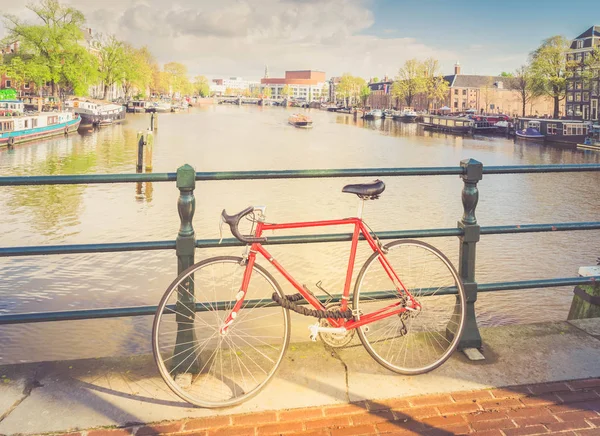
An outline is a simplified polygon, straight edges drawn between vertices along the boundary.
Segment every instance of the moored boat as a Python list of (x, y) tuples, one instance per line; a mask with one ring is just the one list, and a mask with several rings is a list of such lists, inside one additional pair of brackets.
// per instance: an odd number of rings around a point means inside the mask
[(539, 132), (540, 127), (540, 123), (535, 121), (530, 121), (525, 129), (517, 130), (515, 133), (516, 137), (523, 139), (532, 140), (544, 140), (545, 136)]
[(101, 101), (85, 99), (78, 99), (76, 98), (65, 102), (65, 107), (81, 117), (81, 125), (105, 126), (121, 122), (125, 119), (125, 110), (124, 106), (112, 103)]
[(470, 118), (441, 116), (435, 115), (423, 115), (423, 121), (418, 124), (428, 130), (437, 130), (447, 132), (462, 134), (468, 134), (472, 132), (474, 122)]
[(404, 107), (403, 110), (394, 114), (393, 119), (398, 120), (405, 122), (413, 122), (417, 119), (418, 115), (411, 107)]
[(594, 125), (590, 127), (589, 136), (581, 143), (577, 143), (577, 148), (587, 150), (600, 151), (600, 125)]
[(155, 112), (154, 107), (151, 102), (141, 100), (128, 101), (126, 108), (127, 112), (134, 113), (138, 113)]
[(305, 115), (299, 114), (294, 114), (288, 118), (288, 123), (298, 128), (303, 128), (307, 129), (312, 127), (313, 122), (311, 118)]
[(58, 135), (67, 135), (72, 132), (76, 132), (81, 120), (80, 116), (71, 112), (66, 111), (55, 112), (19, 113), (12, 116), (0, 116), (0, 146), (10, 146), (26, 142)]
[(545, 139), (548, 142), (562, 143), (574, 147), (578, 144), (583, 143), (589, 135), (591, 127), (590, 121), (572, 120), (555, 119), (535, 118), (521, 118), (516, 121), (516, 130), (523, 132), (529, 127), (536, 129)]
[(383, 111), (382, 111), (378, 109), (374, 109), (365, 113), (363, 117), (365, 119), (378, 119), (383, 117)]

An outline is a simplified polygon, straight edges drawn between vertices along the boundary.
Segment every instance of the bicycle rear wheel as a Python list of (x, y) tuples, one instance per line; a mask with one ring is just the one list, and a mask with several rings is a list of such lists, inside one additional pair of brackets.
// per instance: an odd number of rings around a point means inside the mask
[(257, 394), (273, 376), (284, 356), (290, 338), (289, 311), (279, 306), (259, 307), (272, 301), (272, 295), (275, 291), (283, 298), (283, 292), (273, 277), (263, 268), (255, 264), (243, 306), (224, 335), (219, 331), (237, 300), (246, 265), (240, 257), (215, 257), (195, 264), (182, 273), (167, 289), (157, 309), (154, 321), (152, 341), (155, 360), (161, 375), (169, 387), (181, 398), (195, 405), (211, 408), (231, 406), (242, 402)]
[[(466, 299), (463, 285), (456, 271), (444, 254), (431, 245), (418, 241), (408, 240), (390, 242), (384, 247), (387, 251), (385, 256), (401, 281), (421, 306), (419, 311), (409, 311), (378, 320), (358, 328), (358, 333), (361, 341), (368, 352), (378, 363), (397, 373), (412, 375), (424, 373), (435, 369), (448, 359), (457, 346), (464, 327), (466, 312)], [(359, 316), (374, 312), (391, 304), (401, 297), (380, 262), (379, 253), (375, 252), (365, 263), (357, 277), (353, 298), (353, 308), (359, 311)]]

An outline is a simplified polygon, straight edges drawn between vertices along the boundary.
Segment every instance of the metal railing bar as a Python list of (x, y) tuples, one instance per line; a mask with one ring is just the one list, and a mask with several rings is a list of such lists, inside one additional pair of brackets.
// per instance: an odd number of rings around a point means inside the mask
[[(195, 179), (201, 181), (271, 179), (337, 178), (344, 177), (420, 176), (443, 175), (462, 175), (465, 171), (460, 167), (418, 167), (414, 168), (368, 168), (344, 169), (273, 170), (205, 172), (196, 172)], [(176, 181), (176, 173), (132, 173), (128, 174), (98, 174), (76, 175), (36, 176), (20, 176), (0, 177), (0, 186), (50, 185), (55, 184), (89, 184)], [(514, 174), (600, 171), (600, 164), (570, 164), (566, 165), (531, 165), (509, 166), (483, 166), (483, 174)]]
[(592, 171), (600, 171), (600, 164), (567, 164), (563, 165), (528, 165), (506, 166), (483, 166), (483, 174), (512, 174), (535, 173), (546, 173), (569, 172)]
[[(149, 241), (147, 242), (136, 242), (45, 246), (11, 247), (0, 248), (0, 257), (34, 256), (40, 255), (97, 253), (175, 249), (175, 241)], [(481, 227), (481, 235), (569, 231), (600, 230), (600, 222), (579, 222), (573, 223), (536, 224)], [(269, 237), (265, 245), (281, 245), (311, 243), (346, 242), (352, 239), (352, 233), (336, 233), (334, 234), (283, 236)], [(445, 237), (461, 236), (464, 232), (458, 228), (442, 228), (438, 229), (431, 229), (377, 232), (378, 238), (382, 240), (414, 238)], [(219, 245), (219, 239), (206, 239), (196, 240), (196, 248), (210, 248), (244, 246), (244, 244), (234, 238), (224, 238)]]
[(174, 240), (172, 241), (127, 242), (121, 243), (87, 244), (63, 245), (41, 246), (19, 247), (10, 247), (0, 248), (0, 257), (36, 256), (41, 255), (72, 254), (95, 253), (123, 252), (130, 251), (145, 251), (171, 249), (177, 248)]
[[(77, 320), (154, 315), (158, 306), (138, 306), (136, 307), (108, 308), (49, 312), (24, 313), (8, 315), (0, 315), (0, 325)], [(505, 291), (509, 290), (541, 288), (597, 284), (600, 280), (600, 276), (593, 277), (583, 277), (561, 278), (538, 280), (478, 284), (478, 290), (482, 292)], [(249, 300), (244, 303), (244, 307), (275, 307), (275, 302), (262, 300)], [(379, 291), (366, 293), (371, 299), (389, 299), (389, 292)], [(207, 304), (196, 303), (197, 312), (206, 311)], [(227, 303), (217, 302), (217, 307), (228, 308)], [(333, 302), (341, 300), (341, 294), (334, 295)], [(323, 302), (330, 300), (326, 296), (317, 296)], [(446, 294), (453, 294), (450, 289)]]
[(131, 173), (127, 174), (100, 174), (78, 175), (37, 176), (22, 176), (0, 177), (0, 186), (56, 185), (61, 184), (73, 185), (78, 184), (99, 184), (145, 182), (169, 182), (176, 181), (176, 173)]

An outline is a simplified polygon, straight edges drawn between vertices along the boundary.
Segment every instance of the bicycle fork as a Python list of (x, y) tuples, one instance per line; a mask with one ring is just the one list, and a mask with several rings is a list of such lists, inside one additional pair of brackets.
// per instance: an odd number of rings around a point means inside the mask
[(244, 272), (244, 275), (240, 289), (236, 295), (236, 302), (219, 329), (219, 333), (223, 336), (227, 334), (229, 328), (234, 322), (243, 304), (248, 288), (252, 271), (254, 266), (256, 256), (256, 252), (253, 246), (243, 254), (243, 259), (246, 263), (246, 268)]

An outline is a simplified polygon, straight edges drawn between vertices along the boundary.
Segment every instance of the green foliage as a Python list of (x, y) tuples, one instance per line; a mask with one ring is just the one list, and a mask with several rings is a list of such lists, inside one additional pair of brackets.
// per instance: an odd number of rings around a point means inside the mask
[(433, 102), (434, 104), (438, 101), (443, 101), (448, 96), (450, 85), (441, 74), (438, 61), (432, 58), (428, 58), (423, 62), (422, 66), (424, 78), (423, 77), (424, 85), (424, 89), (427, 99), (427, 109), (429, 110), (430, 103)]
[(392, 88), (392, 95), (397, 98), (405, 100), (407, 106), (412, 106), (412, 103), (415, 96), (423, 92), (427, 92), (426, 68), (425, 64), (420, 62), (416, 59), (412, 59), (405, 62), (404, 66), (400, 69)]
[(164, 65), (164, 79), (169, 85), (170, 92), (175, 93), (180, 93), (181, 95), (190, 94), (192, 87), (187, 74), (187, 67), (181, 63), (171, 62)]
[(540, 88), (540, 82), (535, 80), (532, 69), (530, 65), (523, 65), (518, 68), (507, 83), (508, 84), (507, 88), (516, 92), (520, 97), (522, 105), (522, 116), (526, 116), (526, 105), (533, 99), (543, 94), (543, 89)]
[(530, 55), (531, 63), (531, 71), (535, 86), (542, 93), (554, 99), (554, 117), (557, 118), (559, 114), (559, 101), (565, 98), (567, 78), (571, 77), (573, 68), (576, 68), (576, 63), (567, 60), (566, 54), (569, 49), (570, 45), (569, 41), (562, 36), (553, 36), (543, 41), (541, 45)]
[(125, 63), (123, 67), (123, 89), (126, 96), (128, 96), (132, 93), (133, 89), (137, 89), (139, 97), (144, 97), (147, 89), (152, 86), (155, 61), (147, 47), (136, 49), (125, 42), (123, 47), (125, 58)]
[(373, 79), (372, 77), (372, 83), (376, 83), (380, 82), (380, 79), (378, 77), (374, 77)]
[(107, 90), (114, 84), (125, 80), (128, 63), (133, 60), (128, 56), (125, 44), (121, 41), (117, 40), (114, 34), (106, 37), (101, 37), (98, 43), (97, 47), (99, 51), (99, 60), (98, 65), (99, 77), (104, 86), (104, 94), (103, 98), (107, 99)]
[(196, 76), (194, 79), (193, 88), (194, 86), (194, 91), (201, 97), (208, 97), (210, 94), (210, 85), (208, 80), (205, 76), (201, 75), (200, 76)]
[(16, 91), (13, 89), (3, 89), (1, 90), (0, 91), (0, 100), (14, 100), (17, 98)]
[(79, 42), (83, 37), (80, 28), (84, 23), (84, 15), (75, 8), (61, 5), (57, 0), (41, 0), (39, 4), (26, 6), (29, 10), (33, 12), (37, 18), (38, 23), (34, 24), (27, 23), (12, 15), (4, 15), (7, 34), (6, 40), (20, 40), (23, 54), (41, 58), (41, 62), (45, 66), (48, 79), (52, 82), (54, 94), (57, 94), (54, 84), (66, 81), (76, 67), (73, 63), (82, 64), (86, 59), (77, 58), (76, 54), (81, 53)]
[(503, 71), (504, 72), (501, 72), (500, 76), (503, 77), (515, 77), (513, 73), (511, 73)]
[(272, 92), (270, 87), (269, 86), (265, 86), (262, 90), (262, 94), (264, 98), (269, 98), (272, 96)]
[(347, 100), (347, 104), (353, 105), (352, 104), (359, 101), (361, 96), (361, 91), (366, 85), (366, 81), (360, 77), (353, 76), (348, 73), (342, 75), (339, 83), (335, 89), (337, 97), (342, 99)]
[(286, 85), (282, 88), (281, 93), (281, 94), (287, 98), (289, 98), (292, 94), (292, 90), (290, 86), (288, 85)]

